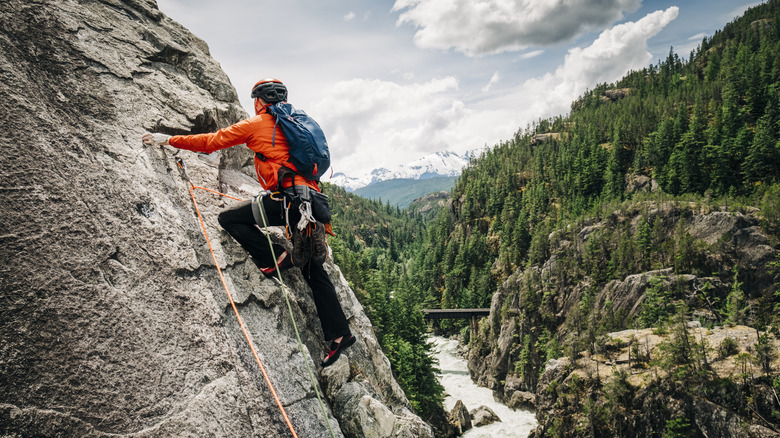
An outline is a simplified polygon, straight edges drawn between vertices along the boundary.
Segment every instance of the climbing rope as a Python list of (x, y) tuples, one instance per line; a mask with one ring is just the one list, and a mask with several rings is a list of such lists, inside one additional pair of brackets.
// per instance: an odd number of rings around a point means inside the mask
[(283, 293), (296, 336), (300, 351), (304, 358), (311, 381), (317, 398), (329, 429), (331, 436), (335, 438), (334, 432), (332, 428), (318, 389), (315, 383), (314, 376), (303, 348), (303, 344), (295, 320), (286, 288), (281, 276), (281, 271), (279, 267), (278, 262), (269, 233), (263, 205), (262, 204), (262, 197), (259, 200), (260, 203), (259, 208), (265, 231), (265, 234), (267, 238), (276, 270), (277, 276), (276, 280), (282, 288)]
[[(187, 173), (184, 161), (180, 157), (175, 157), (176, 164), (182, 171), (190, 186), (189, 191), (206, 241), (219, 276), (242, 331), (248, 344), (277, 405), (294, 438), (298, 438), (295, 430), (268, 376), (251, 339), (230, 292), (218, 263), (206, 229), (205, 224), (194, 194), (194, 189), (201, 189), (237, 201), (244, 200), (208, 188), (194, 185)], [(331, 436), (336, 438), (332, 428), (313, 375), (295, 320), (284, 282), (282, 280), (280, 271), (269, 235), (263, 207), (260, 210), (269, 244), (276, 268), (278, 279), (274, 279), (281, 285), (300, 350), (306, 364), (313, 387), (327, 423)]]
[(194, 185), (187, 174), (185, 164), (181, 158), (176, 157), (176, 163), (182, 170), (190, 185), (190, 194), (195, 208), (205, 237), (216, 268), (238, 321), (241, 329), (248, 343), (256, 361), (266, 381), (274, 399), (285, 421), (293, 436), (297, 438), (297, 435), (293, 426), (289, 419), (285, 410), (268, 376), (251, 339), (230, 292), (218, 263), (206, 229), (205, 224), (194, 194), (194, 189), (201, 189), (218, 194), (231, 199), (242, 201), (242, 200), (207, 188)]

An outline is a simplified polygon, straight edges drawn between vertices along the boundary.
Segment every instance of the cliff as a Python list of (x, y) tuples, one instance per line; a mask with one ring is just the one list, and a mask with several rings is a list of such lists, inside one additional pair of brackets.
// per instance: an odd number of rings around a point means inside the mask
[[(672, 334), (650, 329), (632, 330), (610, 333), (602, 351), (592, 355), (587, 354), (573, 362), (567, 357), (548, 361), (537, 388), (536, 406), (539, 425), (530, 437), (581, 436), (634, 436), (638, 437), (681, 436), (767, 438), (780, 436), (772, 411), (777, 412), (778, 401), (772, 387), (761, 381), (761, 370), (745, 359), (755, 348), (758, 340), (755, 329), (743, 326), (705, 328), (690, 321), (681, 332), (679, 326)], [(694, 368), (658, 366), (659, 359), (668, 357), (669, 347), (681, 345), (683, 340), (702, 352), (694, 359), (699, 362)], [(725, 339), (733, 340), (733, 352), (728, 352), (721, 348)], [(776, 357), (770, 368), (778, 369), (780, 362)], [(772, 340), (772, 349), (780, 348), (780, 341)]]
[[(291, 436), (252, 355), (219, 279), (190, 197), (188, 181), (174, 162), (174, 153), (185, 161), (192, 182), (246, 200), (259, 190), (251, 166), (252, 154), (242, 146), (208, 156), (158, 147), (145, 147), (139, 140), (144, 131), (190, 134), (212, 131), (247, 117), (238, 102), (236, 91), (209, 53), (207, 44), (161, 13), (153, 0), (49, 1), (3, 1), (0, 60), (2, 121), (2, 267), (0, 316), (0, 434), (4, 436)], [(336, 436), (433, 436), (430, 427), (414, 415), (374, 337), (370, 323), (336, 265), (326, 265), (358, 341), (331, 369), (320, 370), (319, 359), (325, 347), (311, 292), (297, 271), (286, 273), (293, 313), (325, 403), (328, 419), (319, 407), (280, 287), (260, 274), (246, 254), (216, 223), (217, 212), (233, 201), (202, 191), (195, 191), (217, 259), (264, 366), (299, 436), (329, 436), (326, 420), (331, 423)]]
[[(778, 436), (780, 407), (772, 382), (780, 368), (780, 341), (777, 337), (774, 289), (778, 279), (770, 264), (779, 256), (754, 209), (733, 210), (677, 201), (629, 202), (605, 216), (582, 220), (550, 233), (543, 263), (518, 268), (493, 295), (490, 316), (482, 321), (469, 346), (469, 368), (473, 378), (511, 406), (535, 408), (539, 425), (534, 437), (578, 436), (661, 436), (676, 424), (689, 436)], [(724, 351), (729, 342), (734, 351)]]

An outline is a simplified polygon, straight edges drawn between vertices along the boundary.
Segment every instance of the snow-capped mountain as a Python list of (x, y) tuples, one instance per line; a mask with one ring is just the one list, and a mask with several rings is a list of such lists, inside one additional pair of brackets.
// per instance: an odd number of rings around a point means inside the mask
[(395, 179), (423, 179), (446, 176), (457, 176), (461, 174), (462, 170), (469, 162), (468, 155), (461, 155), (451, 152), (437, 152), (399, 166), (394, 169), (381, 168), (375, 169), (370, 172), (358, 177), (352, 177), (340, 172), (335, 174), (326, 181), (342, 187), (350, 192), (374, 183)]

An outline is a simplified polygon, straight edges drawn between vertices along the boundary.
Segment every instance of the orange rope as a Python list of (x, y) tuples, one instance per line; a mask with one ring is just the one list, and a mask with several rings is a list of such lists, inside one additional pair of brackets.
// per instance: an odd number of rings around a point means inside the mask
[(196, 186), (190, 181), (190, 192), (201, 226), (218, 273), (241, 328), (259, 367), (277, 404), (288, 427), (292, 433), (293, 437), (297, 438), (297, 435), (275, 390), (262, 364), (242, 319), (238, 311), (235, 303), (230, 293), (227, 285), (217, 261), (216, 257), (206, 230), (205, 224), (194, 195), (194, 189), (202, 189), (235, 200), (242, 201), (242, 199), (236, 198), (207, 188)]
[(219, 192), (208, 188), (197, 186), (192, 185), (192, 182), (191, 184), (192, 188), (196, 189), (200, 189), (214, 193), (224, 197), (232, 199), (238, 201), (245, 201), (242, 199), (238, 198), (225, 194)]

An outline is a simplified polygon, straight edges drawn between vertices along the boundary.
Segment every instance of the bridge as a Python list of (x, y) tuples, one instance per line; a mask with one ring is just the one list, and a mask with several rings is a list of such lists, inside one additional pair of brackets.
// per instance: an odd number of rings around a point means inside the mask
[(451, 319), (463, 319), (483, 316), (487, 316), (491, 313), (489, 308), (473, 308), (469, 309), (422, 309), (426, 319), (430, 320)]
[(425, 319), (435, 321), (438, 328), (438, 321), (445, 319), (470, 319), (470, 328), (471, 336), (475, 336), (477, 332), (477, 318), (489, 316), (490, 312), (490, 308), (472, 308), (468, 309), (422, 309)]

